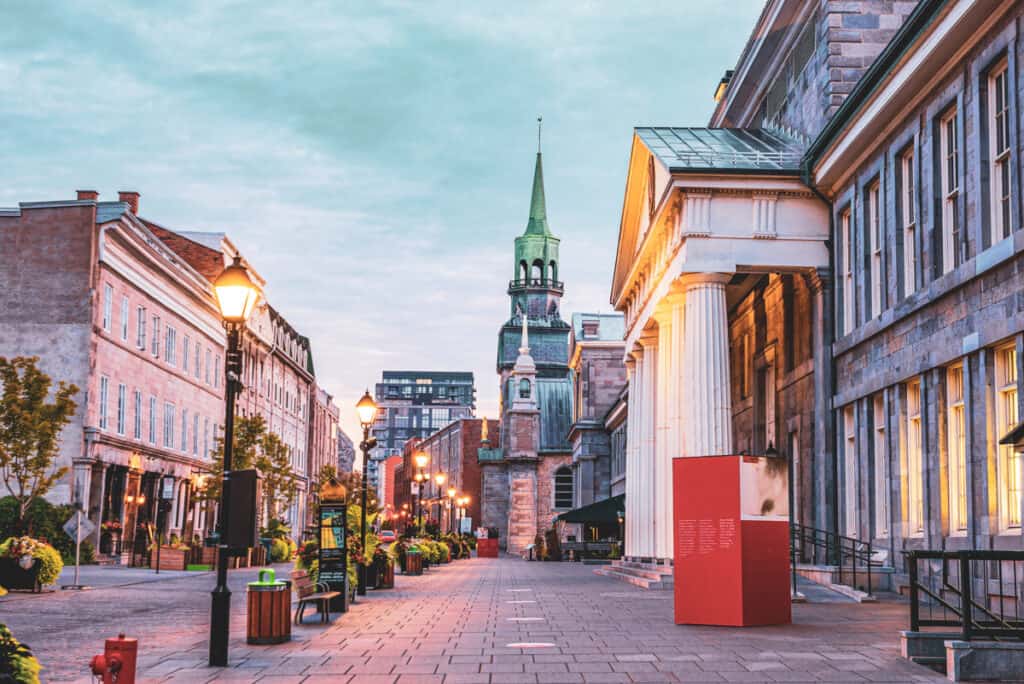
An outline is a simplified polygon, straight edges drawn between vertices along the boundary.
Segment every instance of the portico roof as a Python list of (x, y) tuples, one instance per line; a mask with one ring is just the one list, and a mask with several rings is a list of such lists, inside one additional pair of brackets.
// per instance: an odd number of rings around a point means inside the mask
[(647, 147), (670, 172), (685, 172), (798, 174), (804, 149), (800, 142), (781, 133), (764, 129), (672, 127), (638, 127), (634, 131)]

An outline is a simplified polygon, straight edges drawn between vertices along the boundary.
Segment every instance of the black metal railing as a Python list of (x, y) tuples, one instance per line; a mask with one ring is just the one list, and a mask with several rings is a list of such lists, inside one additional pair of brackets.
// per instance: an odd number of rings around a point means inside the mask
[(928, 627), (951, 627), (959, 630), (963, 639), (1024, 639), (1024, 552), (972, 550), (950, 551), (917, 550), (905, 552), (910, 586), (910, 630), (916, 632)]
[(513, 289), (531, 287), (543, 287), (560, 290), (564, 289), (564, 283), (553, 279), (543, 278), (523, 278), (509, 281), (509, 288)]
[(793, 590), (796, 591), (796, 564), (801, 563), (836, 567), (838, 574), (838, 583), (858, 588), (858, 578), (866, 580), (866, 591), (869, 596), (873, 593), (873, 581), (872, 570), (874, 550), (870, 542), (799, 524), (794, 522), (791, 526), (791, 566)]

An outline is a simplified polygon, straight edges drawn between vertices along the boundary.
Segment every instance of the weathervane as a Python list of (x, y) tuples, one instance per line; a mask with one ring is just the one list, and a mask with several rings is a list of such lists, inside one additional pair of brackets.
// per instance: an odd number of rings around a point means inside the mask
[(541, 152), (541, 140), (542, 120), (542, 116), (537, 116), (538, 128), (537, 132), (538, 148), (538, 154), (542, 153)]

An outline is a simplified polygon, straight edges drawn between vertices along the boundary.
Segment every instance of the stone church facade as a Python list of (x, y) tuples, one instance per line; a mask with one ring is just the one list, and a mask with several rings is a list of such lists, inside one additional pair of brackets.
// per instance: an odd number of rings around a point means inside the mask
[(572, 508), (572, 494), (564, 489), (572, 486), (572, 448), (567, 439), (572, 419), (572, 384), (568, 361), (570, 326), (560, 316), (560, 304), (565, 285), (559, 279), (559, 240), (548, 227), (543, 181), (542, 156), (537, 154), (529, 219), (525, 232), (515, 240), (514, 276), (509, 283), (510, 316), (499, 332), (497, 364), (501, 390), (501, 417), (500, 444), (480, 451), (482, 525), (500, 529), (500, 545), (511, 553), (522, 553), (538, 534), (550, 528), (558, 514)]
[(1012, 433), (1024, 408), (1019, 387), (1024, 336), (1021, 109), (1024, 5), (1018, 2), (769, 0), (734, 70), (723, 78), (707, 128), (638, 128), (633, 137), (611, 300), (625, 315), (626, 362), (629, 380), (626, 462), (626, 556), (669, 563), (672, 555), (671, 488), (663, 486), (674, 457), (776, 451), (793, 462), (794, 519), (804, 525), (875, 543), (900, 575), (905, 549), (1022, 548), (1022, 467)]

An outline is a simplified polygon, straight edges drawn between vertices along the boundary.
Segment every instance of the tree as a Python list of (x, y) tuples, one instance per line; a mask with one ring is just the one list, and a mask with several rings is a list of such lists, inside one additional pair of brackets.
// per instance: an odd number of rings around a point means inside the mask
[(255, 465), (261, 476), (265, 508), (268, 521), (276, 517), (280, 506), (286, 508), (291, 505), (298, 493), (299, 486), (291, 467), (288, 447), (284, 443), (275, 433), (267, 432), (260, 441), (260, 452), (255, 461)]
[[(265, 421), (261, 415), (244, 417), (236, 415), (233, 436), (232, 467), (235, 471), (253, 468), (258, 454), (258, 449), (267, 431)], [(224, 436), (215, 437), (215, 445), (213, 453), (213, 462), (205, 490), (198, 497), (207, 501), (219, 501), (223, 476)]]
[(328, 464), (324, 464), (321, 468), (316, 477), (313, 491), (317, 492), (327, 483), (333, 479), (335, 480), (342, 481), (338, 476), (336, 465)]
[(73, 384), (59, 382), (49, 402), (53, 380), (37, 367), (38, 357), (16, 357), (10, 360), (0, 356), (0, 381), (3, 385), (3, 392), (0, 398), (0, 475), (7, 489), (17, 501), (19, 523), (23, 521), (29, 505), (36, 499), (46, 494), (67, 472), (69, 468), (56, 466), (60, 432), (70, 421), (78, 405), (72, 398), (80, 389)]
[[(353, 505), (361, 505), (361, 489), (363, 480), (361, 472), (356, 471), (340, 474), (337, 478), (347, 489), (346, 503), (351, 507)], [(376, 493), (371, 487), (367, 492), (367, 508), (368, 512), (377, 510), (378, 504)]]

